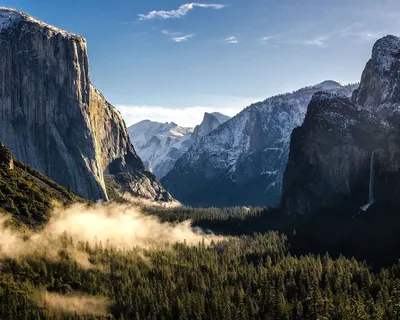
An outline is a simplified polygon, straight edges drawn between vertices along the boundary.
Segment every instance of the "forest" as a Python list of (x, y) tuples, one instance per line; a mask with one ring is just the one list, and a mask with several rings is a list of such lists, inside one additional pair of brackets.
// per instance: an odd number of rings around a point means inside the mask
[[(201, 242), (196, 245), (183, 243), (169, 244), (162, 248), (144, 249), (138, 246), (122, 250), (101, 242), (93, 245), (75, 240), (66, 233), (57, 239), (61, 245), (54, 257), (33, 253), (17, 258), (3, 257), (0, 266), (0, 319), (205, 319), (400, 319), (400, 264), (392, 263), (380, 268), (373, 267), (373, 262), (360, 261), (348, 256), (310, 253), (304, 254), (295, 253), (293, 249), (298, 250), (295, 240), (300, 231), (293, 231), (289, 237), (278, 231), (249, 232), (256, 224), (261, 228), (260, 222), (270, 219), (271, 223), (279, 224), (274, 209), (240, 208), (210, 209), (148, 207), (145, 214), (157, 215), (161, 221), (175, 224), (192, 217), (194, 226), (201, 227), (205, 233), (210, 233), (213, 227), (221, 234), (226, 234), (223, 239), (209, 243)], [(90, 265), (81, 265), (71, 252), (80, 252), (88, 257)]]
[[(360, 319), (400, 319), (400, 264), (397, 259), (399, 241), (397, 236), (400, 226), (396, 209), (373, 205), (369, 211), (321, 212), (317, 215), (298, 217), (287, 216), (277, 208), (203, 208), (147, 206), (140, 209), (141, 222), (157, 220), (157, 226), (174, 232), (182, 230), (175, 227), (190, 219), (189, 227), (201, 240), (196, 243), (192, 241), (146, 246), (146, 242), (122, 248), (105, 241), (88, 242), (77, 239), (65, 232), (52, 238), (50, 251), (41, 251), (41, 245), (32, 248), (31, 244), (54, 218), (54, 198), (67, 207), (81, 200), (22, 163), (16, 162), (13, 171), (0, 164), (0, 206), (5, 212), (0, 232), (0, 319), (183, 319)], [(83, 201), (80, 211), (86, 206), (95, 212), (97, 206)], [(15, 241), (17, 232), (22, 235), (22, 246)], [(126, 204), (116, 204), (117, 210), (130, 206)], [(112, 231), (117, 235), (123, 231), (117, 228)]]

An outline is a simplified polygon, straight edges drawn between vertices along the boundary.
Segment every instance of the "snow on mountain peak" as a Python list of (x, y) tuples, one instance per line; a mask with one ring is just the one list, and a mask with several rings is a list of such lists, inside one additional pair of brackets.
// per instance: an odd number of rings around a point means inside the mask
[(8, 29), (17, 23), (22, 20), (35, 24), (45, 31), (50, 31), (55, 33), (60, 34), (64, 37), (69, 38), (77, 38), (86, 43), (85, 39), (80, 36), (67, 31), (48, 24), (40, 20), (22, 12), (18, 10), (10, 8), (4, 7), (0, 7), (0, 32), (4, 30)]
[(9, 28), (11, 26), (19, 19), (21, 15), (20, 14), (17, 10), (10, 9), (2, 7), (0, 7), (0, 30)]
[(400, 46), (400, 38), (392, 35), (387, 36), (382, 38), (377, 41), (373, 47), (372, 58), (377, 61), (381, 71), (387, 72), (390, 71), (394, 62), (399, 60)]
[(220, 124), (221, 124), (229, 120), (230, 119), (232, 118), (230, 117), (218, 112), (215, 112), (211, 113), (211, 114), (216, 117)]
[(314, 86), (313, 87), (320, 90), (325, 90), (329, 91), (337, 89), (339, 89), (344, 86), (340, 83), (332, 80), (326, 80), (321, 83)]

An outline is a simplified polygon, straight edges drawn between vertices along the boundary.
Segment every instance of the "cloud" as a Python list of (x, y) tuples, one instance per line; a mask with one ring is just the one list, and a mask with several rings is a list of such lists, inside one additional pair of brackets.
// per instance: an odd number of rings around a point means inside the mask
[(44, 308), (48, 308), (51, 313), (59, 317), (70, 314), (71, 315), (78, 314), (81, 316), (102, 316), (106, 314), (111, 301), (103, 296), (91, 296), (84, 293), (70, 293), (66, 295), (62, 295), (41, 290), (37, 292), (33, 297), (33, 300)]
[(353, 37), (362, 41), (366, 41), (367, 42), (371, 41), (375, 41), (384, 36), (387, 34), (388, 34), (388, 32), (382, 31), (372, 31), (374, 32), (368, 31), (361, 31), (359, 32), (344, 32), (339, 34), (339, 36), (342, 36)]
[(233, 44), (238, 44), (239, 42), (236, 38), (235, 36), (230, 36), (232, 37), (229, 37), (224, 40), (226, 43)]
[(168, 122), (174, 122), (182, 126), (193, 127), (201, 123), (205, 112), (220, 112), (229, 116), (234, 116), (246, 106), (257, 100), (251, 99), (248, 101), (244, 101), (237, 107), (219, 108), (208, 106), (198, 106), (183, 108), (172, 108), (157, 106), (117, 106), (117, 108), (121, 113), (128, 126), (143, 120), (150, 120), (163, 123)]
[(173, 41), (178, 43), (183, 42), (185, 42), (190, 39), (195, 35), (192, 34), (187, 35), (178, 37), (173, 37), (172, 39)]
[(325, 46), (325, 41), (326, 41), (331, 37), (327, 35), (323, 35), (312, 39), (308, 40), (301, 41), (299, 42), (300, 44), (316, 46), (323, 47)]
[[(163, 223), (155, 216), (145, 214), (142, 208), (159, 204), (139, 199), (135, 199), (130, 203), (123, 204), (111, 203), (97, 203), (90, 206), (83, 204), (75, 204), (67, 208), (56, 207), (51, 215), (51, 219), (40, 232), (19, 231), (9, 227), (9, 217), (0, 213), (0, 258), (7, 257), (17, 259), (32, 255), (43, 255), (48, 258), (56, 261), (61, 258), (60, 251), (64, 251), (78, 263), (81, 267), (94, 268), (88, 259), (88, 254), (78, 246), (72, 245), (65, 241), (71, 237), (75, 243), (88, 243), (92, 246), (102, 243), (103, 246), (120, 250), (164, 250), (170, 245), (176, 243), (185, 243), (189, 245), (196, 245), (202, 242), (209, 244), (213, 241), (223, 240), (223, 238), (209, 234), (205, 234), (192, 229), (190, 220), (177, 224)], [(180, 204), (171, 203), (172, 207)], [(126, 197), (127, 201), (133, 198)]]
[(264, 43), (270, 42), (270, 41), (279, 37), (279, 35), (277, 34), (273, 35), (271, 35), (265, 36), (261, 38), (261, 42)]
[(172, 40), (177, 43), (184, 42), (185, 42), (194, 37), (194, 34), (183, 35), (182, 32), (172, 32), (166, 29), (162, 29), (164, 30), (161, 30), (161, 33), (170, 37), (171, 37)]
[(139, 20), (143, 20), (164, 19), (173, 19), (182, 18), (187, 15), (190, 11), (197, 7), (202, 8), (209, 8), (218, 10), (223, 8), (227, 5), (217, 4), (212, 4), (192, 3), (188, 3), (190, 4), (185, 4), (180, 6), (178, 9), (174, 10), (167, 11), (163, 10), (156, 11), (152, 11), (147, 14), (139, 14)]
[(361, 41), (374, 41), (378, 39), (387, 33), (383, 31), (367, 31), (361, 29), (363, 25), (357, 22), (347, 27), (335, 30), (331, 32), (320, 35), (310, 39), (301, 40), (285, 41), (288, 43), (306, 45), (322, 47), (326, 47), (328, 42), (331, 41), (337, 40), (344, 37), (351, 37), (357, 39)]

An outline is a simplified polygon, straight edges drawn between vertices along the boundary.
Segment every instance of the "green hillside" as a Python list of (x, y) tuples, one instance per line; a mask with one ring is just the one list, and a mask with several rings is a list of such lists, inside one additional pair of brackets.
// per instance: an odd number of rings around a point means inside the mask
[(54, 205), (55, 201), (65, 205), (81, 200), (75, 195), (46, 177), (46, 176), (24, 164), (14, 159), (9, 150), (0, 142), (0, 208), (9, 213), (16, 219), (24, 223), (30, 227), (37, 227), (48, 221), (50, 213)]

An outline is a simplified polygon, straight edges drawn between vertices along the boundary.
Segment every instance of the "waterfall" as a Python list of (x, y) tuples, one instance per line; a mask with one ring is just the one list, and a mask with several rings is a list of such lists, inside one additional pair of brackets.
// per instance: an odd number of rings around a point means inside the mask
[(374, 203), (374, 188), (375, 174), (374, 165), (375, 151), (373, 151), (371, 156), (370, 167), (370, 171), (369, 190), (369, 199), (368, 204), (371, 205)]
[(375, 159), (375, 151), (373, 151), (371, 155), (370, 164), (370, 170), (369, 185), (368, 204), (365, 205), (360, 208), (362, 211), (366, 211), (372, 204), (374, 204), (374, 193), (375, 173), (374, 165)]

